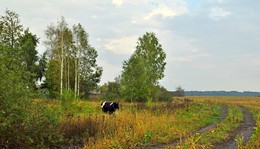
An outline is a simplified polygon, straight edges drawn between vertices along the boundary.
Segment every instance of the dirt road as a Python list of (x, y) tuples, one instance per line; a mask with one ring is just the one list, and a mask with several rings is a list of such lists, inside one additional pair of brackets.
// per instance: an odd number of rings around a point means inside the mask
[(244, 117), (243, 121), (239, 127), (239, 128), (232, 132), (231, 131), (231, 135), (230, 139), (226, 140), (222, 143), (215, 145), (215, 148), (218, 149), (236, 149), (238, 145), (236, 141), (235, 142), (236, 135), (244, 136), (243, 137), (243, 143), (247, 142), (250, 138), (252, 135), (254, 131), (254, 129), (253, 129), (256, 125), (256, 124), (251, 113), (246, 108), (242, 108), (244, 115)]
[[(217, 123), (218, 123), (219, 123), (224, 119), (227, 117), (228, 113), (228, 108), (226, 106), (222, 106), (222, 111), (219, 119), (218, 122), (216, 123), (212, 123), (206, 126), (201, 128), (195, 132), (196, 134), (196, 132), (201, 133), (206, 132), (213, 128), (217, 127)], [(176, 146), (179, 142), (179, 140), (176, 140), (171, 143), (169, 144), (164, 144), (158, 145), (151, 147), (147, 147), (147, 149), (157, 149), (166, 148), (170, 146)], [(182, 139), (185, 140), (185, 139), (186, 138)]]

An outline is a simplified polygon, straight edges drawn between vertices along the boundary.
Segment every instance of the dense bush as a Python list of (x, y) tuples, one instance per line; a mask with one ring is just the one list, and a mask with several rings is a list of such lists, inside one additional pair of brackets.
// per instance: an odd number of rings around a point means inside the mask
[(0, 137), (0, 148), (20, 148), (39, 147), (43, 145), (55, 143), (55, 142), (60, 140), (61, 137), (57, 131), (56, 127), (58, 126), (59, 120), (59, 114), (53, 110), (49, 110), (46, 106), (41, 105), (34, 102), (30, 99), (31, 95), (31, 88), (26, 78), (28, 76), (28, 72), (22, 67), (17, 63), (3, 56), (3, 52), (0, 46), (0, 85)]

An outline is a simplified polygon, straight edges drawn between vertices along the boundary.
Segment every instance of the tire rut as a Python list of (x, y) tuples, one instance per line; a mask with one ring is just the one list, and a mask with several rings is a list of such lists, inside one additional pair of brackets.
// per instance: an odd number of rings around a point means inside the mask
[[(196, 132), (199, 133), (203, 133), (209, 131), (209, 130), (214, 128), (217, 127), (217, 123), (219, 123), (228, 116), (228, 110), (227, 106), (222, 105), (222, 108), (220, 117), (218, 121), (214, 123), (212, 123), (206, 126), (201, 128), (195, 132), (196, 134)], [(166, 148), (170, 146), (176, 146), (179, 142), (179, 140), (176, 140), (171, 143), (169, 144), (161, 144), (154, 146), (146, 147), (146, 149), (157, 149)], [(186, 138), (183, 138), (183, 142), (185, 139)]]
[(243, 140), (242, 142), (243, 144), (247, 142), (250, 138), (254, 132), (254, 128), (256, 125), (256, 124), (251, 113), (250, 113), (248, 109), (244, 108), (242, 108), (244, 116), (243, 121), (239, 127), (235, 130), (230, 133), (230, 138), (219, 144), (215, 145), (214, 149), (236, 149), (238, 146), (237, 142), (235, 140), (236, 135), (243, 136)]

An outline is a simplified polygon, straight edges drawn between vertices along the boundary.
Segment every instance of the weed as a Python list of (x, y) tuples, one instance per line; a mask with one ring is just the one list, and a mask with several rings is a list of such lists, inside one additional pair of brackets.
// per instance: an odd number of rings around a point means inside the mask
[(238, 146), (238, 148), (236, 149), (243, 149), (243, 142), (244, 136), (242, 135), (236, 135), (235, 141), (237, 142)]

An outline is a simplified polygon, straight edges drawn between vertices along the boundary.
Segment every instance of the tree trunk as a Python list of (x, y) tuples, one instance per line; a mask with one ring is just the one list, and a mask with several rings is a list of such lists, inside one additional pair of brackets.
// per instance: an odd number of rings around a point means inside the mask
[(77, 69), (78, 64), (77, 66), (78, 63), (77, 62), (77, 57), (75, 57), (75, 62), (74, 60), (75, 66), (75, 79), (74, 90), (75, 98), (77, 95), (77, 82), (78, 84), (77, 77), (78, 72)]
[(61, 37), (62, 38), (61, 41), (61, 68), (60, 73), (61, 71), (60, 84), (60, 95), (62, 95), (63, 91), (63, 72), (64, 62), (64, 58), (63, 54), (64, 56), (63, 42), (63, 33)]
[(70, 79), (69, 81), (70, 74), (69, 71), (70, 73), (69, 60), (68, 58), (67, 63), (68, 71), (67, 69), (68, 73), (67, 71), (67, 90), (71, 89), (70, 88), (70, 81), (69, 83)]
[(80, 75), (79, 71), (80, 67), (80, 58), (79, 56), (78, 65), (78, 70), (77, 77), (78, 75), (77, 82), (78, 80), (77, 86), (78, 90), (77, 88), (77, 94), (79, 97), (79, 91), (80, 93), (79, 89), (80, 91)]

